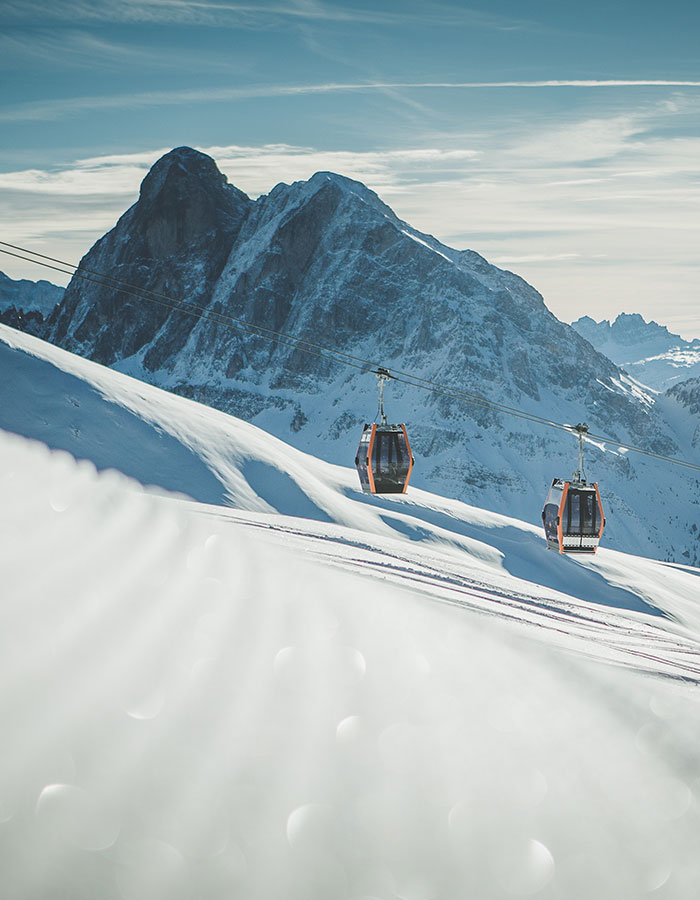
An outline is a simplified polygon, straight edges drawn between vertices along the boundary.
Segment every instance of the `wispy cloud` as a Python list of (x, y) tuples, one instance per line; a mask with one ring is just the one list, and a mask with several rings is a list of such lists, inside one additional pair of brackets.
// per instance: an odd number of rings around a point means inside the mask
[(456, 4), (425, 3), (404, 4), (402, 10), (379, 9), (371, 5), (361, 6), (321, 2), (317, 0), (290, 0), (286, 3), (264, 2), (233, 2), (210, 0), (123, 0), (119, 4), (102, 0), (64, 0), (60, 4), (49, 0), (4, 0), (0, 13), (0, 20), (11, 22), (63, 21), (76, 22), (196, 24), (217, 27), (262, 28), (281, 21), (369, 25), (399, 28), (418, 23), (445, 26), (468, 25), (472, 27), (504, 31), (542, 28), (538, 23), (521, 17), (501, 15)]
[[(307, 179), (318, 170), (331, 170), (381, 186), (391, 186), (401, 180), (400, 174), (456, 166), (461, 169), (480, 155), (477, 150), (425, 148), (357, 152), (353, 151), (320, 151), (314, 148), (277, 144), (258, 146), (219, 146), (199, 148), (216, 159), (218, 166), (235, 184), (254, 196), (269, 191), (277, 182)], [(136, 196), (140, 182), (152, 164), (170, 148), (160, 149), (141, 153), (113, 155), (81, 159), (69, 166), (51, 170), (31, 169), (0, 173), (0, 189), (45, 197), (119, 197)]]
[[(173, 53), (170, 47), (163, 47), (142, 45), (132, 40), (108, 40), (104, 37), (81, 29), (34, 29), (30, 31), (10, 31), (0, 32), (0, 68), (14, 71), (18, 65), (58, 65), (63, 69), (79, 69), (123, 71), (124, 67), (138, 65), (143, 72), (173, 67)], [(198, 73), (209, 71), (223, 72), (239, 74), (248, 68), (240, 59), (229, 55), (219, 56), (211, 52), (203, 54), (195, 50), (179, 48), (176, 62), (180, 72), (192, 69)], [(50, 103), (38, 102), (36, 108), (50, 107)], [(104, 98), (95, 98), (95, 102), (103, 102)], [(68, 100), (69, 106), (76, 101)]]
[(242, 87), (193, 89), (65, 98), (58, 100), (28, 102), (0, 109), (0, 121), (47, 121), (97, 110), (130, 109), (157, 106), (188, 104), (196, 102), (232, 102), (242, 100), (353, 92), (359, 93), (398, 90), (422, 92), (428, 90), (467, 90), (521, 88), (549, 89), (568, 88), (673, 87), (700, 88), (700, 81), (660, 80), (552, 80), (546, 81), (459, 82), (361, 82), (351, 83), (329, 82), (306, 84), (247, 85)]

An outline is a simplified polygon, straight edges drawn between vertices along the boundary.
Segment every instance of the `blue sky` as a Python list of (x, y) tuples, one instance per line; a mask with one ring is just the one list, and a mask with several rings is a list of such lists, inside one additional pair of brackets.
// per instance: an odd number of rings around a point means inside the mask
[[(256, 3), (183, 0), (108, 3), (103, 0), (4, 0), (0, 10), (0, 239), (76, 261), (135, 199), (145, 170), (164, 151), (184, 143), (211, 153), (232, 182), (255, 197), (280, 182), (309, 177), (317, 169), (331, 169), (363, 180), (411, 224), (458, 248), (471, 247), (496, 264), (520, 273), (543, 293), (550, 308), (566, 321), (585, 313), (601, 318), (635, 310), (689, 336), (700, 336), (700, 11), (691, 2), (570, 2), (550, 0), (480, 4), (388, 2), (370, 4), (307, 0)], [(0, 267), (13, 277), (42, 277), (40, 270), (2, 258)]]

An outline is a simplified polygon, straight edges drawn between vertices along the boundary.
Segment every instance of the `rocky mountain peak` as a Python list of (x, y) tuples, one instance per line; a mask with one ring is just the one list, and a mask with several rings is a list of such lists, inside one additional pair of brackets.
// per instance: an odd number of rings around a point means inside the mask
[(682, 406), (686, 407), (692, 414), (696, 416), (700, 415), (700, 377), (691, 377), (673, 386), (666, 391), (666, 396), (672, 397)]
[(35, 282), (25, 279), (13, 280), (0, 270), (0, 315), (12, 307), (17, 311), (22, 310), (26, 313), (32, 311), (39, 312), (45, 318), (60, 301), (64, 293), (64, 289), (45, 280)]
[[(191, 148), (181, 146), (166, 154), (157, 161), (143, 180), (138, 201), (122, 215), (115, 227), (97, 242), (82, 261), (85, 267), (147, 290), (205, 306), (235, 241), (254, 204), (244, 193), (228, 183), (212, 158)], [(49, 319), (48, 328), (51, 338), (109, 364), (144, 347), (161, 328), (169, 314), (168, 307), (159, 307), (106, 285), (94, 285), (88, 290), (84, 281), (72, 279), (61, 305)], [(192, 323), (179, 315), (166, 339), (171, 350), (183, 346)]]
[(663, 336), (681, 339), (676, 335), (671, 335), (666, 327), (660, 325), (651, 319), (648, 323), (639, 313), (620, 313), (610, 327), (612, 334), (618, 341), (636, 341), (641, 338), (646, 339)]
[(393, 220), (399, 221), (392, 209), (384, 203), (376, 193), (361, 182), (340, 174), (328, 171), (318, 171), (308, 181), (309, 186), (313, 188), (330, 183), (340, 189), (343, 193), (357, 198), (363, 202), (372, 206), (385, 215)]
[(132, 210), (132, 219), (142, 226), (150, 256), (160, 258), (174, 254), (198, 244), (220, 231), (235, 237), (253, 202), (241, 191), (228, 183), (226, 176), (221, 173), (212, 158), (189, 147), (180, 147), (169, 152), (157, 161), (142, 182), (139, 200)]
[(646, 342), (664, 339), (669, 342), (682, 342), (680, 336), (671, 334), (665, 326), (660, 325), (653, 320), (647, 321), (638, 313), (623, 313), (619, 314), (614, 321), (604, 320), (597, 322), (586, 314), (573, 323), (573, 327), (596, 346), (603, 342), (614, 342), (622, 346), (640, 344)]
[(167, 153), (157, 160), (143, 180), (140, 191), (140, 199), (146, 202), (152, 201), (163, 188), (168, 179), (174, 176), (181, 181), (193, 179), (211, 183), (217, 186), (224, 186), (227, 182), (226, 176), (222, 174), (211, 157), (192, 148), (186, 147), (178, 147)]
[(611, 324), (607, 319), (597, 322), (589, 316), (583, 316), (571, 326), (599, 351), (624, 368), (638, 380), (656, 390), (663, 391), (675, 384), (697, 374), (700, 370), (700, 340), (686, 341), (680, 335), (672, 333), (666, 327), (652, 320), (647, 322), (640, 314), (621, 313)]

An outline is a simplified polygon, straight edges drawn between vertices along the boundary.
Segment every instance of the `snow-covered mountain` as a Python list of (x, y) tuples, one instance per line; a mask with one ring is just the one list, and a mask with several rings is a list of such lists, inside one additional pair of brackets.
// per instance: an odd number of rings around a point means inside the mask
[[(653, 396), (549, 312), (537, 291), (517, 276), (490, 265), (474, 251), (456, 251), (404, 223), (366, 186), (333, 173), (317, 173), (309, 181), (280, 185), (254, 202), (227, 183), (209, 157), (183, 147), (160, 159), (143, 182), (140, 199), (82, 260), (86, 269), (196, 304), (215, 318), (203, 319), (127, 293), (74, 278), (49, 323), (48, 337), (55, 344), (249, 420), (300, 448), (337, 463), (352, 460), (362, 423), (374, 417), (377, 393), (372, 375), (227, 326), (226, 315), (480, 395), (561, 422), (588, 421), (594, 431), (662, 453), (683, 455), (687, 449), (656, 409)], [(567, 476), (575, 466), (574, 442), (562, 434), (480, 407), (394, 383), (386, 399), (390, 418), (407, 423), (417, 459), (413, 483), (535, 522), (552, 476)], [(607, 503), (610, 545), (671, 558), (696, 552), (690, 527), (696, 513), (687, 476), (606, 447), (589, 446), (588, 474), (598, 480)]]
[(700, 449), (700, 378), (690, 378), (668, 389), (658, 401), (669, 421), (675, 422), (677, 431), (682, 434), (687, 444), (694, 449)]
[(571, 325), (598, 350), (641, 382), (659, 391), (663, 391), (683, 380), (700, 375), (700, 339), (687, 341), (653, 321), (646, 322), (641, 315), (621, 313), (611, 324), (608, 320), (598, 322), (585, 315)]
[(248, 423), (90, 362), (9, 328), (0, 327), (0, 382), (7, 388), (0, 411), (0, 430), (0, 569), (0, 726), (3, 736), (0, 775), (0, 865), (3, 900), (46, 897), (76, 900), (215, 900), (230, 896), (268, 900), (452, 900), (456, 897), (627, 900), (653, 896), (695, 900), (700, 875), (699, 654), (698, 570), (600, 549), (593, 559), (569, 559), (547, 551), (539, 527), (412, 488), (404, 495), (376, 499), (362, 494), (354, 471), (308, 456)]
[(39, 333), (45, 320), (54, 309), (63, 297), (64, 289), (45, 280), (35, 282), (25, 279), (15, 280), (0, 271), (0, 322), (19, 328), (30, 333)]
[(45, 319), (50, 314), (63, 297), (64, 289), (45, 280), (35, 282), (25, 279), (15, 280), (0, 271), (0, 312), (4, 312), (11, 307), (25, 312), (36, 311), (41, 313)]

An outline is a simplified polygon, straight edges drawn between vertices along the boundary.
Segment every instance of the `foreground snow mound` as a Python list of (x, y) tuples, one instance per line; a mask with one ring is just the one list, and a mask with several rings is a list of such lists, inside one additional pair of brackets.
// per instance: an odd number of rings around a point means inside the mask
[[(0, 435), (3, 506), (0, 547), (3, 580), (0, 706), (4, 762), (0, 775), (0, 856), (4, 898), (61, 897), (107, 900), (244, 897), (309, 900), (333, 898), (637, 898), (658, 890), (660, 896), (695, 898), (700, 870), (696, 849), (700, 831), (696, 792), (700, 788), (697, 630), (635, 612), (567, 610), (533, 586), (527, 598), (472, 580), (459, 568), (427, 572), (395, 556), (398, 540), (380, 549), (340, 540), (339, 527), (293, 520), (262, 514), (243, 514), (150, 494), (116, 472), (98, 474), (92, 466), (14, 436)], [(677, 571), (676, 591), (690, 600), (696, 575)]]
[(0, 345), (0, 370), (6, 387), (0, 425), (25, 436), (0, 431), (0, 572), (0, 728), (4, 737), (0, 773), (0, 865), (3, 900), (45, 897), (78, 900), (220, 900), (225, 896), (267, 900), (452, 900), (456, 897), (630, 900), (649, 896), (696, 899), (700, 870), (700, 763), (698, 571), (602, 550), (592, 560), (576, 561), (547, 552), (538, 528), (413, 489), (398, 499), (369, 498), (359, 493), (354, 472), (315, 460), (247, 424), (6, 330)]

